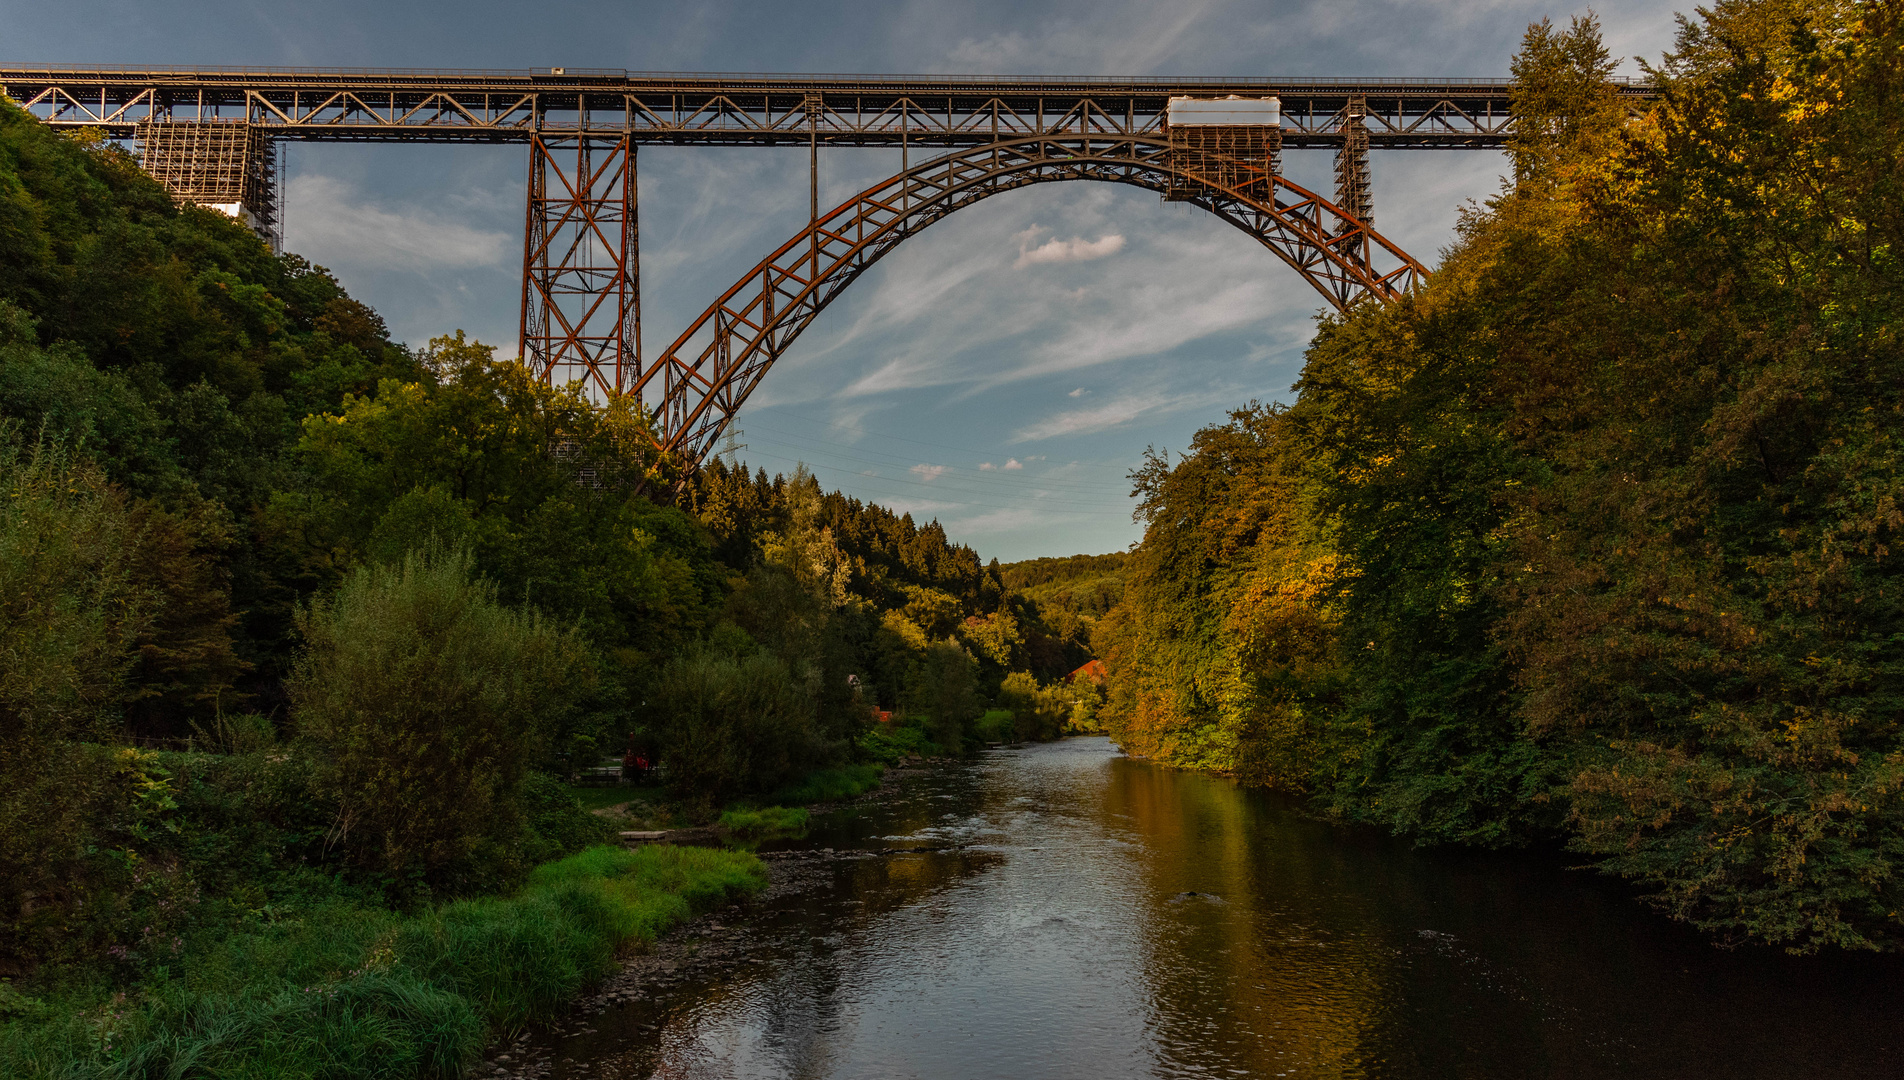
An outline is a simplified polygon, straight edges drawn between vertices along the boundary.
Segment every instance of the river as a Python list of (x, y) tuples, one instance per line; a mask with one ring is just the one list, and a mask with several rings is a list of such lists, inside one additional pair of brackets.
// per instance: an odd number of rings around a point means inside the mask
[(1019, 1078), (1223, 1077), (1904, 1077), (1904, 978), (1895, 957), (1796, 958), (1760, 948), (1723, 951), (1633, 902), (1628, 886), (1567, 868), (1560, 856), (1415, 850), (1402, 841), (1310, 820), (1271, 794), (1122, 757), (1106, 739), (1088, 738), (1002, 751), (893, 782), (881, 799), (824, 814), (797, 850), (773, 853), (794, 884), (726, 919), (748, 959), (632, 998), (567, 1031), (534, 1038), (553, 1080), (584, 1077)]

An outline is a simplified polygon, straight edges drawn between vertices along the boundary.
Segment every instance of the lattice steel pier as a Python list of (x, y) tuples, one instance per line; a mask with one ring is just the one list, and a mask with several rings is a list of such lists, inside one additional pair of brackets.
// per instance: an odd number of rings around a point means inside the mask
[(582, 379), (597, 396), (624, 392), (639, 375), (638, 218), (636, 198), (636, 147), (625, 137), (540, 132), (531, 140), (522, 296), (521, 348), (524, 361), (557, 385)]

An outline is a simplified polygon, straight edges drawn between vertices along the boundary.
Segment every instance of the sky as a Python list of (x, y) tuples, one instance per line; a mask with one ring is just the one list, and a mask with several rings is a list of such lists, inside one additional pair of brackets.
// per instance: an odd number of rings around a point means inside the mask
[[(1127, 477), (1149, 448), (1179, 453), (1197, 431), (1251, 400), (1289, 400), (1322, 297), (1257, 242), (1200, 210), (1119, 185), (1043, 184), (978, 202), (901, 245), (847, 290), (781, 358), (738, 416), (740, 458), (773, 474), (805, 463), (826, 486), (943, 524), (951, 538), (999, 560), (1122, 550), (1140, 538)], [(0, 0), (0, 63), (493, 68), (564, 67), (686, 72), (1316, 77), (1502, 77), (1530, 21), (1563, 22), (1587, 9), (1533, 0), (1182, 0), (822, 2), (344, 2)], [(283, 203), (285, 246), (332, 270), (352, 294), (381, 311), (396, 337), (416, 345), (457, 328), (515, 354), (527, 149), (523, 147), (291, 143)], [(733, 281), (807, 222), (806, 149), (641, 147), (638, 160), (644, 355), (656, 356)], [(1376, 151), (1371, 154), (1376, 228), (1431, 268), (1452, 236), (1460, 206), (1498, 191), (1505, 162), (1493, 151)], [(1670, 4), (1623, 0), (1595, 5), (1609, 47), (1628, 75), (1671, 45), (1675, 9)], [(820, 154), (823, 210), (899, 170), (898, 150), (834, 148)], [(1329, 152), (1289, 151), (1284, 170), (1299, 185), (1332, 190)]]

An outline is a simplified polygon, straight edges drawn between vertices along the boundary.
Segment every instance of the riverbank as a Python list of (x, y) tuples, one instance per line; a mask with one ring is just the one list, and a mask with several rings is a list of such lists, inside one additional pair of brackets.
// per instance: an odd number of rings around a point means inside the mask
[(765, 864), (748, 852), (660, 845), (633, 850), (601, 846), (540, 866), (515, 894), (457, 901), (411, 915), (343, 903), (237, 927), (212, 939), (177, 942), (174, 969), (116, 991), (96, 972), (73, 969), (37, 997), (8, 987), (0, 1001), (0, 1074), (25, 1080), (128, 1076), (335, 1077), (453, 1077), (463, 1075), (486, 1044), (557, 1016), (581, 993), (615, 970), (618, 956), (711, 908), (767, 887)]
[(877, 858), (879, 853), (817, 849), (766, 853), (766, 885), (742, 902), (727, 903), (675, 926), (638, 951), (623, 955), (614, 971), (552, 1021), (492, 1045), (469, 1075), (497, 1080), (545, 1080), (565, 1057), (556, 1048), (566, 1038), (595, 1036), (603, 1016), (619, 1008), (672, 993), (689, 984), (710, 984), (735, 977), (770, 961), (763, 956), (761, 929), (749, 919), (750, 908), (775, 905), (789, 897), (821, 888), (838, 872), (837, 864)]

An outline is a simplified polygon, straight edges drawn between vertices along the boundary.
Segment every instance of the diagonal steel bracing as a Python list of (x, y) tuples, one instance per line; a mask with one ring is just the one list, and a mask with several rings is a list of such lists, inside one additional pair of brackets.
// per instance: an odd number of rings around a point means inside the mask
[(635, 148), (626, 138), (547, 133), (531, 140), (522, 292), (521, 343), (523, 361), (539, 375), (559, 384), (585, 379), (593, 393), (604, 396), (623, 392), (639, 371), (638, 225)]
[(1164, 192), (1201, 184), (1202, 194), (1187, 198), (1253, 236), (1312, 284), (1334, 307), (1346, 307), (1365, 297), (1390, 299), (1408, 290), (1427, 273), (1419, 263), (1335, 204), (1253, 164), (1259, 176), (1234, 183), (1237, 162), (1226, 162), (1219, 184), (1202, 157), (1177, 155), (1164, 138), (1085, 135), (1014, 139), (946, 155), (901, 173), (825, 214), (784, 244), (723, 294), (630, 387), (653, 411), (662, 447), (691, 469), (708, 454), (735, 413), (778, 358), (832, 300), (894, 246), (957, 210), (999, 193), (1042, 182), (1092, 180), (1127, 184)]

